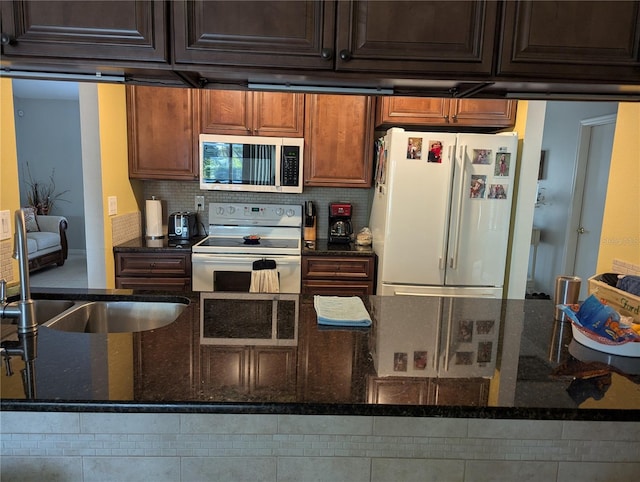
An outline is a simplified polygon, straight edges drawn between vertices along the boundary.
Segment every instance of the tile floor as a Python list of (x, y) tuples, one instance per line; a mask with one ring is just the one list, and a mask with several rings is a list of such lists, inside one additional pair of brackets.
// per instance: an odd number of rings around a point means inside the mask
[(87, 265), (85, 252), (78, 251), (76, 252), (70, 252), (63, 266), (52, 265), (30, 274), (30, 284), (32, 288), (54, 288), (58, 287), (73, 288), (87, 288), (88, 284), (87, 277)]

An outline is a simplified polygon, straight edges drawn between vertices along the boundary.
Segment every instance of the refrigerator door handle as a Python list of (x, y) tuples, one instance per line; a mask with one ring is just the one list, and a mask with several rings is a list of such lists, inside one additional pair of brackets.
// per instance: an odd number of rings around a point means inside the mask
[[(447, 249), (448, 233), (445, 228), (442, 233), (442, 243), (441, 254), (439, 258), (439, 262), (438, 266), (440, 271), (444, 271), (446, 269), (447, 261), (446, 262), (447, 254)], [(455, 155), (452, 144), (448, 146), (448, 157), (447, 161), (451, 163), (452, 155)], [(448, 225), (450, 221), (450, 214), (446, 214), (445, 225)]]
[[(448, 308), (447, 323), (447, 327), (446, 344), (444, 348), (444, 363), (442, 369), (446, 371), (449, 369), (450, 355), (450, 350), (452, 337), (453, 319), (453, 303), (450, 302)], [(444, 318), (440, 318), (441, 320)]]
[(462, 145), (460, 148), (461, 178), (455, 226), (455, 234), (452, 245), (453, 247), (453, 252), (449, 262), (450, 269), (457, 269), (458, 255), (459, 239), (461, 220), (461, 215), (465, 189), (464, 187), (466, 168), (465, 156), (466, 154), (466, 145)]

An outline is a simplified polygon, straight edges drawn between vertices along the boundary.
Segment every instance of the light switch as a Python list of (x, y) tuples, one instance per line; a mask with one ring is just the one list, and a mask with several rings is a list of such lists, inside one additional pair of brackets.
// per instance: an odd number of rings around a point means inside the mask
[(11, 237), (10, 210), (2, 210), (0, 213), (0, 240), (10, 239)]
[(108, 213), (110, 216), (118, 214), (117, 213), (117, 197), (115, 196), (109, 196), (108, 199)]

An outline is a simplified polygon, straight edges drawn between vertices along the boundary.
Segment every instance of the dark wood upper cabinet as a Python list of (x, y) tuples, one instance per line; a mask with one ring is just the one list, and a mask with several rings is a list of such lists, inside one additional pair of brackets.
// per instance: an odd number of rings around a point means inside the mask
[(366, 72), (373, 71), (416, 73), (490, 74), (498, 10), (496, 1), (354, 1), (237, 2), (221, 1), (173, 2), (175, 64), (203, 64), (208, 65), (350, 71)]
[(538, 79), (547, 79), (596, 81), (600, 80), (621, 82), (628, 81), (638, 83), (640, 78), (640, 2), (636, 1), (531, 1), (505, 2), (505, 24), (497, 74), (501, 76), (515, 76)]
[(319, 69), (333, 69), (333, 59), (335, 2), (331, 1), (219, 1), (172, 1), (175, 63), (226, 66)]
[(431, 75), (443, 73), (461, 76), (472, 74), (490, 76), (498, 11), (496, 1), (357, 1), (338, 1), (336, 37), (336, 69), (340, 71), (378, 71), (398, 73), (427, 73)]
[(88, 2), (70, 1), (0, 1), (3, 40), (2, 51), (3, 56), (81, 59), (86, 62), (92, 60), (109, 60), (120, 62), (157, 62), (168, 63), (168, 52), (166, 37), (166, 5), (164, 1), (116, 1), (109, 0)]

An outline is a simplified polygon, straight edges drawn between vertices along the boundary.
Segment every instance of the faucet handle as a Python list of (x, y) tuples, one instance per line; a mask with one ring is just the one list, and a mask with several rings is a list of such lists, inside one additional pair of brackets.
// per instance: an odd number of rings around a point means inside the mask
[(6, 301), (6, 280), (4, 279), (0, 279), (0, 303), (5, 305)]

